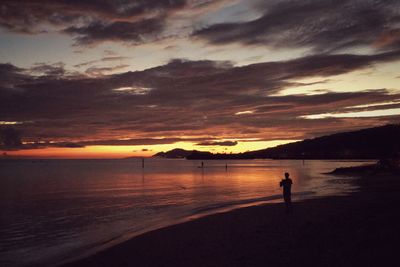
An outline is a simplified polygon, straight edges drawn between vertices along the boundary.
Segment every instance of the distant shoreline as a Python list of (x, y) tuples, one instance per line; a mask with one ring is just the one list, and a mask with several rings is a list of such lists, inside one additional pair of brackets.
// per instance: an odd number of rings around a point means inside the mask
[(197, 159), (175, 158), (153, 157), (149, 157), (121, 158), (29, 158), (9, 157), (5, 158), (0, 157), (0, 161), (15, 161), (19, 160), (32, 161), (42, 161), (49, 160), (47, 161), (66, 160), (123, 160), (127, 160), (125, 161), (134, 160), (143, 160), (141, 159), (149, 160), (153, 159), (170, 160), (190, 160), (197, 161), (206, 160), (219, 161), (228, 160), (232, 161), (241, 160), (302, 160), (306, 161), (319, 160), (355, 161), (369, 161), (378, 160), (378, 158), (312, 158), (308, 159), (286, 158), (248, 158), (238, 159), (240, 158), (234, 159)]

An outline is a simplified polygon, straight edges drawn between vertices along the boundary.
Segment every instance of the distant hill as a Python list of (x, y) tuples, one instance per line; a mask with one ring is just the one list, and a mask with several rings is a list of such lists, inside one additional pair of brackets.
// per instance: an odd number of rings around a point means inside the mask
[(285, 159), (372, 159), (394, 157), (399, 157), (400, 153), (400, 124), (389, 125), (336, 134), (314, 138), (270, 148), (242, 153), (236, 154), (214, 154), (207, 152), (194, 152), (186, 157), (189, 159), (253, 159), (262, 158)]
[(171, 158), (185, 158), (193, 153), (195, 151), (191, 151), (182, 149), (175, 149), (165, 152), (160, 152), (152, 156), (154, 157)]

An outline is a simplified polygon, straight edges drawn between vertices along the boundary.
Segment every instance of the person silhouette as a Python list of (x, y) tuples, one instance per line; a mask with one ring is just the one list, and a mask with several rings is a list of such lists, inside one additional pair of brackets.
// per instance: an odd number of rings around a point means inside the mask
[(293, 183), (291, 179), (289, 177), (289, 173), (286, 172), (285, 175), (285, 179), (282, 179), (280, 183), (280, 187), (283, 187), (283, 196), (285, 203), (287, 213), (288, 212), (290, 212), (292, 208), (291, 201), (291, 187)]

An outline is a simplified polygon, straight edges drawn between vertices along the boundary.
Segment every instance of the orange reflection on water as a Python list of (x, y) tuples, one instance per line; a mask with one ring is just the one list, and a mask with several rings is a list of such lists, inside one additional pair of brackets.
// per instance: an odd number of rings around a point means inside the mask
[[(82, 158), (80, 159), (89, 158), (120, 158), (130, 156), (132, 156), (132, 150), (136, 147), (132, 146), (89, 146), (85, 147), (71, 148), (54, 147), (50, 147), (38, 149), (30, 149), (15, 151), (6, 151), (7, 155), (14, 156), (34, 158)], [(150, 156), (151, 152), (142, 152), (142, 151), (134, 155), (144, 157)]]

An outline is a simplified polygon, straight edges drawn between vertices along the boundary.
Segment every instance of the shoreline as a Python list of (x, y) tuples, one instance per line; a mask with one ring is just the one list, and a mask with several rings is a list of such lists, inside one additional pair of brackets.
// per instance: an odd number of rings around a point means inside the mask
[[(205, 209), (195, 213), (187, 217), (183, 217), (180, 219), (178, 219), (176, 223), (163, 226), (148, 230), (143, 230), (142, 232), (131, 234), (128, 238), (121, 236), (117, 238), (110, 240), (112, 242), (105, 242), (102, 249), (95, 248), (91, 251), (86, 252), (79, 256), (75, 256), (71, 257), (73, 259), (64, 259), (59, 263), (55, 266), (66, 266), (72, 263), (78, 262), (104, 252), (114, 247), (129, 241), (142, 235), (156, 231), (162, 230), (166, 228), (183, 224), (193, 221), (201, 219), (205, 217), (216, 215), (221, 215), (238, 210), (243, 209), (249, 208), (254, 206), (273, 205), (280, 203), (282, 198), (281, 195), (273, 195), (264, 197), (256, 201), (252, 200), (241, 203), (236, 204), (228, 205), (224, 207), (216, 208)], [(303, 192), (293, 192), (292, 197), (300, 202), (315, 199), (324, 198), (324, 196), (315, 196), (309, 199), (308, 196), (316, 193), (312, 191), (305, 191)], [(43, 265), (47, 266), (46, 264)]]
[(294, 203), (294, 210), (292, 214), (286, 214), (282, 203), (245, 207), (222, 213), (215, 214), (148, 232), (81, 260), (67, 263), (61, 266), (235, 266), (278, 266), (320, 264), (324, 266), (341, 266), (380, 265), (384, 262), (389, 262), (394, 258), (399, 231), (397, 230), (400, 220), (393, 210), (395, 203), (399, 201), (400, 183), (399, 177), (394, 175), (372, 176), (359, 177), (355, 181), (360, 187), (359, 191), (346, 196), (323, 197)]

